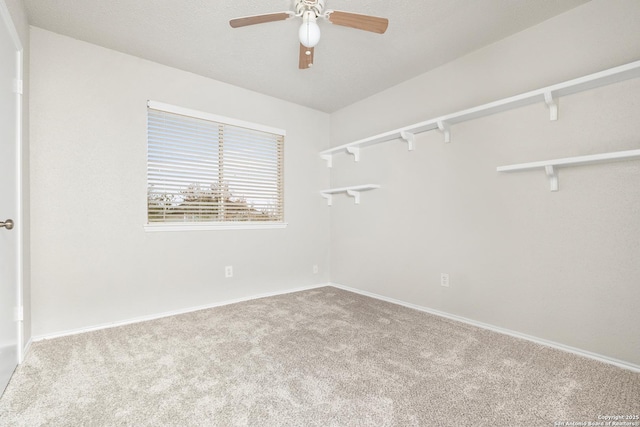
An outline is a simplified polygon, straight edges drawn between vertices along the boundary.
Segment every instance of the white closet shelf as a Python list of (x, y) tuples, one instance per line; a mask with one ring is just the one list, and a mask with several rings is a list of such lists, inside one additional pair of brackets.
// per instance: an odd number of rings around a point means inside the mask
[(549, 179), (551, 191), (558, 191), (558, 180), (556, 168), (619, 161), (640, 159), (640, 149), (632, 150), (597, 154), (541, 161), (510, 165), (497, 167), (497, 172), (511, 172), (524, 171), (538, 169), (543, 169)]
[(360, 194), (362, 191), (366, 191), (378, 188), (380, 188), (380, 185), (374, 184), (363, 184), (365, 185), (360, 185), (337, 188), (327, 189), (320, 192), (323, 197), (327, 199), (328, 206), (332, 206), (333, 195), (340, 193), (345, 193), (350, 196), (354, 197), (355, 204), (360, 204)]
[(367, 138), (332, 148), (321, 152), (320, 156), (327, 161), (327, 165), (331, 168), (333, 155), (346, 152), (354, 155), (355, 161), (359, 161), (361, 148), (381, 143), (400, 139), (407, 142), (409, 150), (414, 149), (414, 135), (436, 129), (443, 133), (445, 142), (450, 142), (451, 136), (450, 129), (451, 125), (531, 104), (538, 102), (544, 102), (549, 109), (551, 120), (557, 120), (558, 114), (556, 98), (634, 78), (640, 77), (640, 60), (585, 76), (489, 103), (468, 109), (435, 118)]

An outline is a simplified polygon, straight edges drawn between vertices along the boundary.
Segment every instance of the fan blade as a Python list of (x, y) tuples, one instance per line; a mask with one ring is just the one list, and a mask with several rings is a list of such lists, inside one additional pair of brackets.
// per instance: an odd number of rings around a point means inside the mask
[(236, 28), (251, 25), (264, 23), (285, 20), (291, 17), (291, 13), (287, 12), (280, 12), (278, 13), (251, 16), (238, 18), (230, 20), (229, 23), (231, 27)]
[(377, 33), (380, 34), (384, 34), (388, 26), (388, 19), (372, 16), (339, 11), (331, 11), (328, 15), (328, 20), (334, 24)]
[[(306, 69), (310, 68), (313, 64), (314, 56), (314, 48), (308, 48), (302, 44), (300, 44), (299, 63), (299, 69)], [(309, 52), (309, 54), (306, 53)]]

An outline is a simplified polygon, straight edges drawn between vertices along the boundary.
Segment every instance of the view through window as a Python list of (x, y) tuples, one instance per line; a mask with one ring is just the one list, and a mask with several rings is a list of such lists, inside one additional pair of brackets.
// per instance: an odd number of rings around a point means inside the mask
[(147, 168), (148, 184), (147, 191), (148, 223), (207, 223), (213, 225), (235, 223), (282, 223), (284, 219), (283, 198), (283, 165), (284, 131), (150, 101), (148, 107), (148, 163)]

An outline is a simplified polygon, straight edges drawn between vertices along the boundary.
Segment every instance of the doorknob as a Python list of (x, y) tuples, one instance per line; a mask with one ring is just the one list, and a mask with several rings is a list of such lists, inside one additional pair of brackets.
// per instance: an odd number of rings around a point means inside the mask
[(4, 227), (8, 230), (10, 230), (14, 227), (14, 223), (13, 220), (9, 219), (8, 218), (5, 222), (0, 221), (0, 228)]

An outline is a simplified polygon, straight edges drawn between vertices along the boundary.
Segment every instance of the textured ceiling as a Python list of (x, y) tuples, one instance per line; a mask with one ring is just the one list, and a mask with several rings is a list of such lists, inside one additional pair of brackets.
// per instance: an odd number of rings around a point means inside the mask
[(75, 38), (327, 112), (332, 112), (427, 71), (472, 51), (485, 46), (586, 2), (579, 0), (326, 0), (326, 8), (385, 17), (389, 19), (389, 29), (383, 35), (342, 27), (319, 20), (322, 36), (316, 49), (313, 69), (298, 70), (299, 43), (297, 33), (300, 22), (296, 19), (233, 29), (227, 24), (231, 18), (290, 10), (294, 0), (108, 0), (24, 0), (32, 25)]

